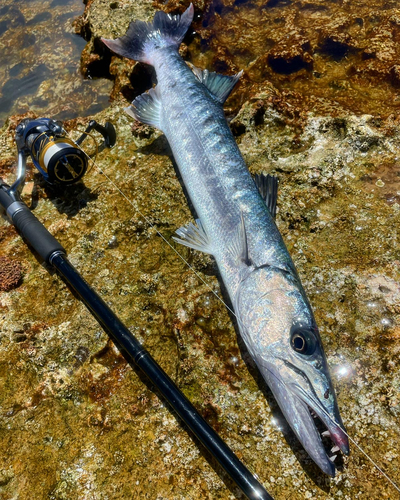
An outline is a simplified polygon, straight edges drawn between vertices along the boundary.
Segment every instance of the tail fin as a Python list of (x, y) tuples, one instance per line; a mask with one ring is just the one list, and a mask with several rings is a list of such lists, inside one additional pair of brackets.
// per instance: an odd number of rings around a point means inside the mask
[(161, 11), (156, 13), (152, 22), (135, 21), (131, 22), (126, 35), (114, 40), (102, 39), (103, 42), (114, 52), (124, 57), (135, 60), (151, 64), (151, 55), (153, 51), (167, 46), (175, 46), (178, 48), (184, 37), (193, 19), (194, 8), (192, 3), (182, 15), (172, 16)]

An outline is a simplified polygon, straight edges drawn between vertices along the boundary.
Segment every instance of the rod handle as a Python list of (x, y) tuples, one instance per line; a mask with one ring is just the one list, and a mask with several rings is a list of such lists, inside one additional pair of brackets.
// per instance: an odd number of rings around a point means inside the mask
[(55, 252), (59, 252), (66, 253), (63, 247), (51, 234), (45, 227), (35, 216), (30, 210), (25, 203), (17, 201), (11, 204), (7, 209), (7, 213), (18, 230), (40, 257), (48, 263), (51, 255)]

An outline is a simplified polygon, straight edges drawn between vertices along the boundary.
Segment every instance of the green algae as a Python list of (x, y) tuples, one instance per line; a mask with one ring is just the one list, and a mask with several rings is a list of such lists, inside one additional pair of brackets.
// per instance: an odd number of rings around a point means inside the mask
[[(112, 151), (102, 153), (97, 162), (103, 173), (93, 167), (82, 184), (62, 192), (45, 186), (38, 175), (28, 174), (38, 193), (33, 212), (67, 248), (71, 261), (143, 343), (207, 419), (277, 499), (395, 498), (396, 491), (354, 446), (334, 479), (324, 478), (292, 436), (236, 334), (224, 305), (211, 293), (220, 289), (210, 257), (176, 247), (209, 286), (205, 285), (157, 235), (156, 228), (170, 241), (175, 229), (193, 219), (160, 134), (136, 128), (122, 112), (123, 98), (119, 96), (112, 106), (95, 117), (100, 123), (111, 119), (118, 131), (118, 143)], [(289, 107), (292, 97), (268, 82), (261, 81), (230, 122), (251, 173), (274, 172), (280, 177), (278, 225), (291, 252), (315, 311), (337, 391), (342, 415), (351, 437), (395, 480), (399, 483), (399, 316), (400, 310), (398, 230), (399, 226), (399, 137), (397, 116), (354, 115), (348, 112), (319, 114), (306, 106), (293, 120)], [(108, 498), (240, 498), (240, 494), (179, 424), (138, 372), (130, 369), (91, 316), (56, 275), (41, 265), (5, 220), (0, 221), (1, 253), (21, 262), (24, 272), (20, 287), (0, 294), (0, 496), (7, 498)], [(120, 34), (132, 14), (143, 19), (152, 17), (150, 2), (111, 8), (109, 2), (94, 2), (89, 11), (94, 36)], [(15, 150), (12, 138), (17, 118), (11, 118), (1, 130), (0, 145), (5, 167), (0, 174), (10, 182)], [(84, 119), (65, 124), (70, 128), (84, 125)], [(108, 178), (132, 201), (128, 204)], [(23, 197), (29, 204), (32, 198), (27, 189)]]

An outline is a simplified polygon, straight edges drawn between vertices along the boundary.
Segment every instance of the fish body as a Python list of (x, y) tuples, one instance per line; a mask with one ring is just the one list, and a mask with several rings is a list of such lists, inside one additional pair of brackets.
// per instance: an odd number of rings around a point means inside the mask
[(222, 105), (238, 78), (197, 70), (192, 71), (179, 55), (178, 48), (193, 18), (192, 4), (182, 16), (169, 16), (162, 12), (157, 12), (152, 24), (136, 21), (131, 24), (126, 35), (116, 40), (103, 40), (109, 48), (118, 54), (150, 64), (156, 69), (157, 86), (136, 99), (126, 111), (137, 120), (158, 127), (166, 135), (186, 189), (198, 217), (197, 225), (191, 224), (178, 230), (178, 241), (190, 247), (212, 254), (216, 261), (222, 279), (231, 300), (239, 329), (247, 348), (272, 391), (289, 423), (306, 450), (323, 471), (332, 476), (336, 473), (334, 465), (326, 453), (310, 412), (315, 412), (325, 424), (334, 443), (347, 455), (349, 449), (348, 442), (340, 416), (320, 337), (311, 308), (293, 263), (271, 214), (275, 199), (268, 199), (269, 208), (249, 172), (225, 118)]
[(155, 56), (154, 65), (156, 69), (161, 106), (159, 127), (166, 135), (186, 189), (209, 242), (202, 248), (214, 256), (224, 283), (233, 302), (237, 295), (242, 279), (241, 275), (247, 270), (246, 264), (238, 260), (235, 246), (243, 216), (248, 237), (249, 253), (258, 265), (270, 263), (275, 267), (294, 267), (280, 234), (249, 172), (227, 123), (222, 107), (198, 79), (174, 49), (167, 48)]

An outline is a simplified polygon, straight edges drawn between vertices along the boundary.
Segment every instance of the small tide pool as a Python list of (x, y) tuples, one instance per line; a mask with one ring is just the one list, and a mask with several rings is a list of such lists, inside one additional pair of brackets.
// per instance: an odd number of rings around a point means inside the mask
[(80, 57), (86, 41), (76, 33), (73, 24), (74, 20), (83, 13), (84, 6), (81, 0), (70, 0), (22, 1), (2, 0), (0, 9), (0, 125), (3, 125), (8, 116), (32, 111), (40, 115), (48, 115), (56, 119), (70, 119), (79, 116), (93, 115), (108, 105), (111, 82), (105, 79), (84, 79), (80, 70)]

